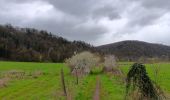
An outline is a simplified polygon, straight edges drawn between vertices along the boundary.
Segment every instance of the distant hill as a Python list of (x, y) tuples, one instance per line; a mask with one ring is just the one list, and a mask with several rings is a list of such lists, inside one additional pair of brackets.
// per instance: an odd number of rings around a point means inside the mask
[(53, 34), (43, 30), (39, 30), (31, 28), (20, 28), (14, 27), (10, 25), (0, 25), (0, 60), (24, 61), (47, 62), (62, 62), (67, 58), (71, 57), (74, 53), (77, 53), (82, 51), (86, 51), (97, 52), (103, 55), (104, 54), (113, 54), (121, 60), (134, 60), (138, 59), (142, 57), (147, 58), (151, 58), (155, 57), (162, 58), (166, 58), (170, 59), (170, 46), (160, 45), (162, 44), (156, 44), (139, 41), (125, 41), (109, 44), (96, 47), (94, 47), (91, 45), (81, 41), (68, 41), (68, 40), (58, 36), (53, 35)]
[(112, 54), (116, 55), (119, 59), (128, 59), (132, 60), (139, 59), (141, 57), (145, 57), (150, 58), (155, 57), (170, 58), (170, 46), (163, 45), (161, 44), (156, 44), (150, 43), (139, 41), (120, 41), (122, 42), (118, 42), (110, 44), (99, 46), (96, 48), (98, 49), (106, 54)]
[(72, 42), (65, 39), (61, 37), (53, 35), (52, 34), (47, 32), (47, 31), (39, 30), (28, 28), (17, 28), (10, 25), (0, 25), (0, 60), (5, 60), (24, 61), (42, 61), (57, 62), (61, 62), (65, 59), (71, 56), (76, 52), (78, 52), (86, 50), (94, 51), (94, 47), (89, 44), (86, 43), (81, 41), (74, 41)]

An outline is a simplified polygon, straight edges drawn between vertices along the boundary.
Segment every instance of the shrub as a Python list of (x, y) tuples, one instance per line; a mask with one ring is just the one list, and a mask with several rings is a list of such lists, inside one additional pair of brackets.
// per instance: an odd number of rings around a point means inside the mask
[(79, 72), (79, 74), (89, 74), (91, 72), (92, 68), (96, 66), (100, 60), (100, 59), (99, 57), (95, 55), (90, 52), (84, 51), (86, 52), (84, 52), (77, 54), (66, 60), (66, 62), (70, 68), (72, 73)]
[(114, 74), (115, 75), (122, 75), (122, 72), (121, 71), (117, 65), (116, 60), (114, 55), (108, 55), (104, 57), (104, 63), (103, 72), (110, 72)]
[(112, 69), (116, 69), (117, 65), (116, 64), (115, 56), (113, 55), (108, 55), (104, 57), (104, 66), (103, 71), (108, 72), (112, 72), (114, 70)]
[(128, 73), (127, 78), (126, 91), (127, 89), (127, 95), (130, 94), (134, 94), (133, 99), (138, 100), (160, 100), (161, 96), (158, 92), (158, 88), (157, 90), (156, 86), (151, 80), (147, 74), (146, 70), (144, 65), (137, 63), (135, 63), (131, 68)]

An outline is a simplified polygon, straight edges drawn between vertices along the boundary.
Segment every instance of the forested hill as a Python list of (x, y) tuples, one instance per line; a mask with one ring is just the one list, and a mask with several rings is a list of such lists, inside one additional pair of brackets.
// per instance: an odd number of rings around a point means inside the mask
[(123, 41), (121, 42), (120, 42), (104, 45), (97, 47), (98, 49), (107, 54), (114, 54), (120, 59), (129, 59), (133, 60), (137, 59), (141, 57), (150, 58), (154, 57), (165, 58), (170, 58), (170, 46), (167, 46), (159, 44), (155, 44), (139, 41)]
[(47, 31), (39, 30), (31, 28), (17, 28), (10, 25), (0, 25), (0, 60), (24, 61), (28, 61), (43, 62), (47, 61), (48, 62), (63, 62), (66, 58), (70, 57), (76, 52), (86, 51), (86, 50), (94, 52), (99, 51), (97, 52), (102, 51), (99, 53), (106, 54), (113, 54), (120, 59), (129, 60), (129, 59), (134, 60), (138, 59), (142, 57), (147, 58), (157, 57), (162, 58), (166, 58), (170, 59), (170, 46), (167, 46), (159, 44), (154, 44), (145, 42), (137, 41), (125, 41), (109, 44), (96, 47), (94, 47), (91, 45), (81, 41), (74, 41), (72, 42), (65, 39), (61, 37), (53, 35)]
[(64, 59), (69, 57), (73, 55), (76, 52), (84, 51), (85, 50), (89, 50), (94, 51), (94, 48), (90, 45), (80, 41), (74, 41), (72, 42), (65, 39), (61, 37), (55, 36), (50, 33), (49, 33), (46, 31), (40, 31), (35, 29), (27, 28), (17, 28), (10, 25), (0, 25), (0, 60), (5, 60), (24, 61), (45, 61), (56, 62), (60, 62), (64, 61)]

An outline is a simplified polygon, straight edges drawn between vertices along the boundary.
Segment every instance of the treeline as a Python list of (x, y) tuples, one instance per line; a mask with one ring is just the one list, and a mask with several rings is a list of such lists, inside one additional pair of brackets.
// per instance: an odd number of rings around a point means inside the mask
[(118, 56), (119, 60), (128, 61), (134, 61), (143, 60), (143, 61), (147, 59), (157, 59), (165, 61), (170, 60), (170, 46), (166, 46), (161, 44), (155, 44), (139, 41), (121, 41), (123, 42), (119, 42), (105, 45), (97, 47), (100, 50), (106, 54), (114, 54), (117, 58)]
[(14, 27), (11, 25), (0, 25), (0, 60), (5, 60), (20, 61), (24, 61), (47, 62), (62, 62), (67, 58), (71, 57), (74, 53), (80, 52), (85, 50), (94, 52), (95, 50), (95, 48), (89, 44), (84, 43), (86, 42), (78, 41), (74, 41), (72, 42), (65, 39), (61, 37), (56, 36), (43, 30), (40, 31), (32, 28), (20, 28)]

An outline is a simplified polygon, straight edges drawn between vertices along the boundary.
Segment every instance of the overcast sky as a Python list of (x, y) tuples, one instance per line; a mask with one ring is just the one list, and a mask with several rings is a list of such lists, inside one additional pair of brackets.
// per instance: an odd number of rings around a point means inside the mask
[(15, 26), (23, 27), (27, 27), (41, 29), (46, 30), (55, 34), (61, 36), (70, 40), (81, 40), (90, 43), (94, 45), (100, 45), (125, 40), (140, 40), (148, 42), (158, 43), (170, 45), (170, 0), (0, 0), (0, 24), (10, 23)]

